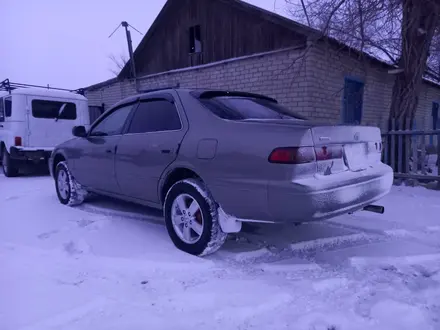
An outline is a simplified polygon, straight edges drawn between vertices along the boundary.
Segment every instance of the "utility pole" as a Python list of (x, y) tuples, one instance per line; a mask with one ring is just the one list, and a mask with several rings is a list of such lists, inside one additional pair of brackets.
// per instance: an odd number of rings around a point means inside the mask
[(121, 24), (125, 29), (126, 33), (127, 42), (128, 46), (129, 56), (131, 64), (132, 76), (136, 83), (136, 71), (134, 58), (133, 54), (133, 50), (132, 43), (131, 34), (128, 28), (129, 24), (126, 21), (122, 21)]
[(138, 83), (136, 74), (136, 70), (133, 52), (133, 48), (132, 44), (131, 33), (129, 29), (127, 28), (130, 26), (140, 34), (142, 35), (142, 33), (138, 30), (125, 21), (122, 21), (109, 37), (109, 38), (118, 30), (120, 26), (123, 26), (125, 29), (128, 48), (129, 55), (129, 59), (131, 64), (131, 77), (134, 79), (136, 92), (138, 92), (139, 88), (138, 87)]

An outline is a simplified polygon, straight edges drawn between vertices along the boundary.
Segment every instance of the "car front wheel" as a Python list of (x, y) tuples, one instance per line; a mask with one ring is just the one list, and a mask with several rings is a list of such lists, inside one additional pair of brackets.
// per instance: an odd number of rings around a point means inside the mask
[(166, 196), (164, 206), (164, 213), (167, 230), (175, 246), (183, 251), (194, 255), (203, 256), (216, 252), (223, 245), (228, 235), (222, 231), (220, 227), (217, 206), (211, 195), (201, 180), (187, 179), (175, 183), (169, 190)]
[(87, 196), (87, 192), (74, 178), (70, 172), (68, 168), (67, 163), (63, 161), (57, 164), (55, 174), (55, 182), (56, 190), (59, 201), (63, 204), (72, 206), (81, 204)]

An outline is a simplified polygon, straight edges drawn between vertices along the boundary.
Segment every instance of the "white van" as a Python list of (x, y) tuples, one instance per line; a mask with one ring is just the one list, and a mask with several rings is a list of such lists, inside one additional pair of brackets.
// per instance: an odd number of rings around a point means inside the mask
[(10, 177), (18, 175), (20, 167), (26, 163), (36, 164), (47, 161), (55, 146), (72, 138), (72, 127), (79, 125), (90, 126), (90, 120), (87, 99), (78, 93), (60, 90), (30, 87), (31, 88), (17, 88), (6, 91), (0, 91), (0, 158), (5, 176)]

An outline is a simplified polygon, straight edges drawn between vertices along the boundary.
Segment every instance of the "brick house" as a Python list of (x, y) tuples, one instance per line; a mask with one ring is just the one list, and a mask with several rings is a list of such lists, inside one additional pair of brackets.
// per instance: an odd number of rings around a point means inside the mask
[[(277, 99), (281, 103), (310, 118), (333, 123), (347, 123), (376, 126), (386, 130), (394, 76), (388, 72), (392, 67), (384, 62), (343, 45), (334, 40), (321, 40), (317, 31), (278, 15), (238, 0), (168, 0), (134, 53), (139, 90), (170, 86), (238, 90), (265, 94)], [(117, 77), (86, 88), (86, 95), (91, 106), (102, 106), (106, 109), (123, 98), (136, 93), (129, 62)], [(434, 117), (440, 101), (440, 85), (425, 79), (420, 97), (416, 117), (417, 128), (431, 129), (438, 118)]]

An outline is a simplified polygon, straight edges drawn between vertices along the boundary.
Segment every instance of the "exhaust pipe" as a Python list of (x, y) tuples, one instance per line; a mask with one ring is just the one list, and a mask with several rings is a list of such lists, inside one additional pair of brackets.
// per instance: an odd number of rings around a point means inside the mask
[(368, 205), (363, 208), (364, 211), (375, 212), (373, 213), (383, 214), (385, 210), (384, 206), (374, 205)]

